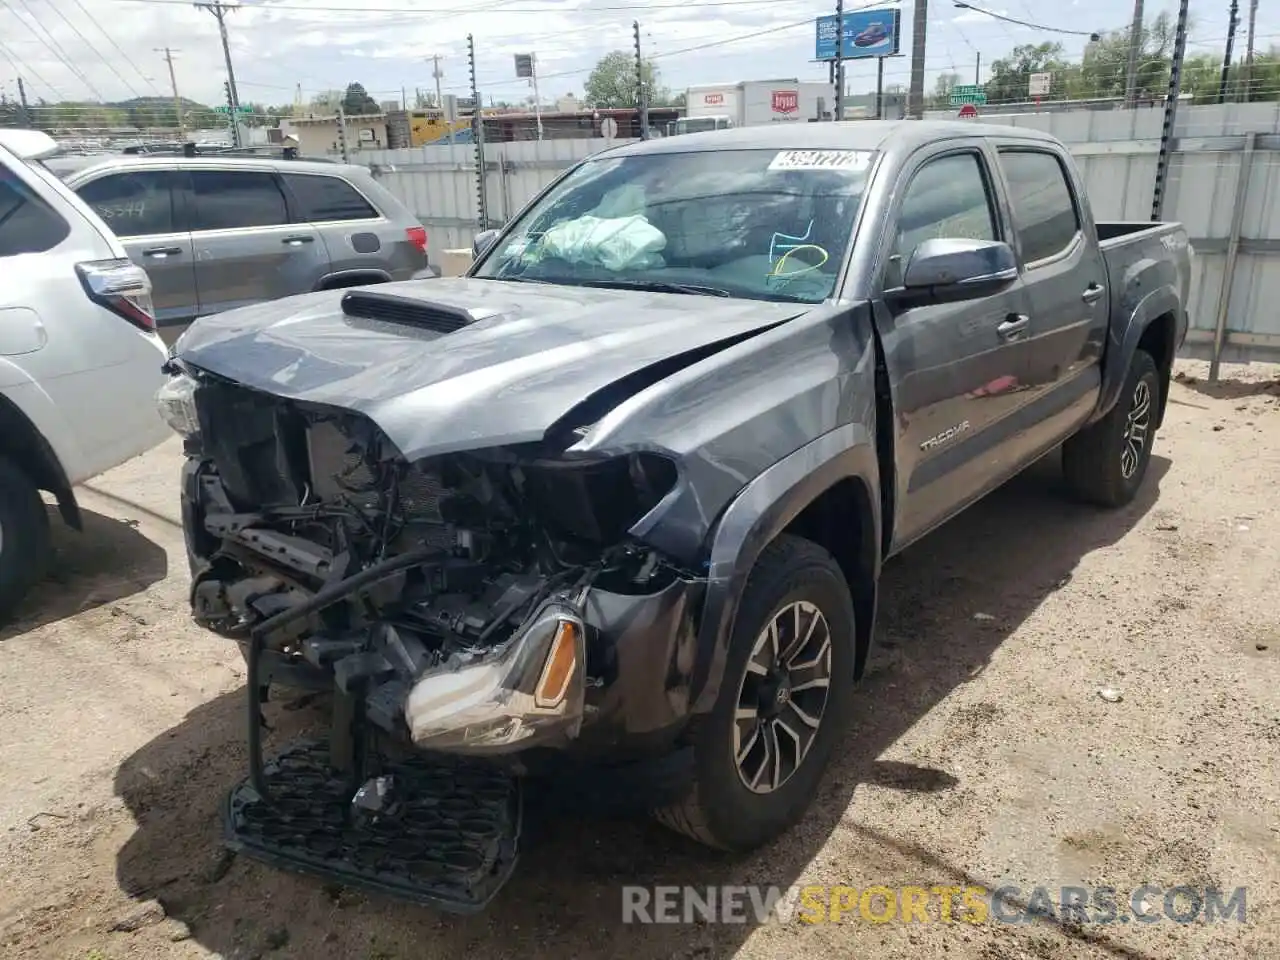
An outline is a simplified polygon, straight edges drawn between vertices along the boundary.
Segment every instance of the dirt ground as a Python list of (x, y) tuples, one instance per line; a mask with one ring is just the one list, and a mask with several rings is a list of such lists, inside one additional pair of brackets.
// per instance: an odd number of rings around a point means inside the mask
[[(82, 536), (59, 531), (57, 570), (0, 638), (0, 957), (65, 959), (331, 957), (394, 960), (630, 956), (636, 960), (721, 957), (1014, 958), (1274, 958), (1280, 955), (1280, 402), (1280, 367), (1225, 367), (1229, 381), (1210, 387), (1202, 364), (1183, 363), (1144, 491), (1131, 508), (1107, 514), (1065, 503), (1052, 457), (907, 552), (885, 570), (878, 648), (859, 695), (856, 721), (808, 819), (784, 839), (749, 859), (713, 856), (647, 822), (552, 820), (528, 837), (517, 874), (485, 914), (465, 919), (358, 894), (219, 854), (218, 808), (227, 787), (244, 776), (242, 663), (231, 646), (189, 624), (176, 488), (179, 449), (174, 441), (98, 480), (82, 493), (88, 528)], [(1247, 888), (1247, 922), (1122, 924), (884, 923), (622, 925), (622, 884), (920, 885), (1114, 886), (1125, 892), (1143, 883)], [(274, 706), (268, 718), (287, 735), (308, 713)]]

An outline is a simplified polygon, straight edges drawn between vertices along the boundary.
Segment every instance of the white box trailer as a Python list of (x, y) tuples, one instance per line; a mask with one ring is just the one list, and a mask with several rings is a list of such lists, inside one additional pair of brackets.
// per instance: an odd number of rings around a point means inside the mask
[(674, 122), (672, 133), (679, 133), (781, 122), (806, 122), (831, 119), (834, 102), (834, 86), (824, 82), (802, 81), (791, 78), (784, 79), (701, 85), (688, 88), (686, 95), (686, 116)]

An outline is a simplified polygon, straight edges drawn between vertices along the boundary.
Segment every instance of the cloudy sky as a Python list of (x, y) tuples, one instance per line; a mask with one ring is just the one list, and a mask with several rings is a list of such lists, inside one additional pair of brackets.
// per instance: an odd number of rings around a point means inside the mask
[[(663, 83), (676, 90), (695, 83), (774, 78), (825, 79), (826, 67), (813, 62), (814, 17), (834, 11), (834, 3), (805, 0), (398, 0), (243, 0), (227, 18), (241, 101), (289, 104), (299, 83), (306, 97), (358, 80), (379, 100), (399, 99), (401, 89), (433, 88), (431, 56), (439, 55), (445, 93), (467, 93), (466, 35), (474, 34), (483, 96), (516, 101), (531, 94), (527, 82), (513, 78), (512, 54), (536, 51), (544, 101), (565, 93), (579, 93), (595, 60), (612, 49), (632, 49), (632, 20), (640, 21), (644, 49), (660, 69)], [(172, 47), (180, 93), (207, 103), (221, 102), (224, 71), (215, 17), (186, 0), (0, 0), (0, 91), (12, 98), (21, 72), (31, 98), (120, 100), (139, 95), (170, 94), (169, 77), (160, 47)], [(1070, 52), (1078, 54), (1086, 38), (1021, 26), (955, 6), (953, 0), (933, 0), (930, 8), (926, 84), (931, 87), (938, 72), (955, 71), (970, 80), (979, 54), (984, 67), (1019, 43), (1061, 40)], [(1066, 30), (1122, 29), (1128, 24), (1125, 4), (1107, 0), (974, 0), (975, 5), (1010, 17)], [(1217, 11), (1196, 10), (1191, 52), (1221, 51), (1226, 34), (1227, 2)], [(1261, 4), (1256, 29), (1260, 50), (1280, 42), (1280, 4)], [(874, 66), (867, 62), (847, 67), (852, 92), (874, 89)], [(886, 84), (907, 83), (910, 58), (904, 56), (886, 62)], [(913, 5), (902, 2), (903, 50), (908, 52)], [(1147, 0), (1147, 17), (1173, 4)], [(846, 9), (857, 7), (861, 0), (847, 0)], [(1236, 52), (1243, 50), (1243, 24)]]

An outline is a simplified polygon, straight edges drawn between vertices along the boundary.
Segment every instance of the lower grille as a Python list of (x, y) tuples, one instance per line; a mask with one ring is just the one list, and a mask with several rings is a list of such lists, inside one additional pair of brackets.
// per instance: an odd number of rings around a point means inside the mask
[(231, 849), (271, 864), (353, 887), (457, 913), (472, 913), (483, 909), (510, 877), (516, 865), (522, 813), (519, 780), (491, 765), (419, 757), (383, 764), (381, 773), (394, 781), (393, 801), (377, 817), (354, 809), (350, 781), (329, 766), (329, 751), (323, 743), (309, 741), (292, 746), (264, 766), (270, 802), (263, 801), (247, 781), (231, 791), (226, 808), (226, 843)]

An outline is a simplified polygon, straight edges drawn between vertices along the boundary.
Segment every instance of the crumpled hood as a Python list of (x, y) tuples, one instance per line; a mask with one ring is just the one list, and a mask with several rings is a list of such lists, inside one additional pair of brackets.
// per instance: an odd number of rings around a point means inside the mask
[(480, 319), (450, 333), (439, 333), (419, 326), (347, 316), (340, 305), (345, 289), (288, 298), (201, 318), (174, 344), (174, 356), (187, 364), (277, 396), (349, 409), (370, 417), (409, 460), (458, 450), (540, 440), (551, 425), (597, 391), (658, 361), (765, 329), (810, 309), (803, 304), (459, 278), (381, 284), (364, 290), (467, 311)]

